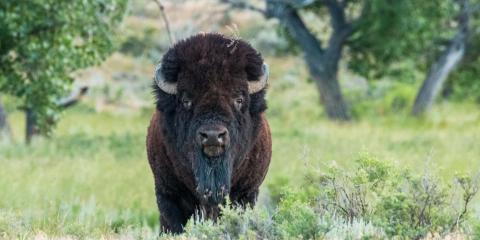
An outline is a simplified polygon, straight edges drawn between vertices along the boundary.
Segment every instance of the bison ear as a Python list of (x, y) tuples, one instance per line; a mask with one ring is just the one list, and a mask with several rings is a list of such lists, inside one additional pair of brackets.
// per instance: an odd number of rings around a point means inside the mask
[(269, 69), (267, 64), (265, 63), (263, 63), (260, 76), (259, 76), (257, 80), (249, 81), (248, 82), (248, 90), (249, 94), (253, 94), (258, 92), (262, 90), (267, 86), (269, 74)]

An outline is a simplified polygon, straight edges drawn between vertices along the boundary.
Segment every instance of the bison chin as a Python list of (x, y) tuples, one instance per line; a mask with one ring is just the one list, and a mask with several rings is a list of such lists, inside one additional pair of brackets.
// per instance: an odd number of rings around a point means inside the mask
[(193, 161), (193, 168), (197, 186), (196, 189), (196, 193), (202, 205), (215, 206), (221, 204), (229, 193), (231, 185), (231, 176), (232, 168), (230, 158), (228, 152), (220, 156), (211, 158), (205, 156), (200, 150), (199, 152)]

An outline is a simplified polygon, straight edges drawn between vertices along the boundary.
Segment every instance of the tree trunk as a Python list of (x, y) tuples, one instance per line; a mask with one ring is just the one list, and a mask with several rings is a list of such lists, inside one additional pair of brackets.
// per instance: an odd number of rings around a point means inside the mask
[(349, 110), (344, 100), (336, 74), (334, 76), (330, 76), (326, 75), (322, 76), (314, 75), (312, 76), (317, 84), (320, 95), (320, 99), (324, 106), (328, 117), (333, 120), (346, 121), (350, 120)]
[[(25, 139), (27, 144), (30, 144), (34, 136), (40, 134), (37, 124), (37, 117), (34, 112), (32, 108), (25, 108), (26, 122), (26, 132)], [(56, 104), (59, 108), (64, 109), (71, 107), (77, 104), (88, 91), (89, 87), (82, 87), (77, 90), (73, 91), (69, 96), (59, 100)], [(47, 119), (47, 124), (54, 124), (54, 119)]]
[(336, 120), (345, 121), (350, 119), (349, 111), (347, 106), (344, 101), (337, 76), (338, 68), (334, 66), (325, 66), (322, 60), (318, 59), (307, 61), (307, 62), (310, 73), (315, 83), (320, 94), (320, 102), (324, 105), (327, 116), (331, 119)]
[(11, 131), (10, 126), (8, 122), (7, 114), (0, 100), (0, 141), (6, 140), (7, 141), (11, 140)]
[(29, 108), (28, 107), (25, 111), (26, 117), (26, 126), (25, 139), (27, 144), (30, 144), (34, 136), (38, 134), (37, 122), (37, 118), (33, 109)]
[(460, 3), (462, 11), (459, 17), (459, 28), (457, 33), (448, 46), (441, 54), (438, 60), (432, 65), (430, 70), (417, 95), (412, 111), (412, 115), (419, 116), (430, 110), (433, 103), (442, 88), (442, 86), (451, 72), (457, 66), (464, 56), (469, 27), (469, 19), (468, 0), (464, 0)]
[(456, 41), (454, 40), (450, 46), (444, 51), (438, 61), (433, 64), (416, 98), (413, 109), (412, 113), (415, 117), (421, 115), (424, 113), (429, 111), (436, 97), (440, 91), (442, 86), (450, 73), (461, 60), (464, 54), (465, 46), (463, 42)]

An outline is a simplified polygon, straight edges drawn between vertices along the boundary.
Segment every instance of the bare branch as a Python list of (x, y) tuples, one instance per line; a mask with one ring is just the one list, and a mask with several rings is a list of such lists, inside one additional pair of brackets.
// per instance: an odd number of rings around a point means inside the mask
[(351, 24), (347, 22), (345, 15), (345, 10), (340, 3), (336, 0), (323, 0), (323, 3), (327, 8), (329, 12), (331, 20), (330, 19), (330, 24), (333, 30), (328, 42), (328, 47), (326, 50), (327, 59), (338, 59), (341, 57), (341, 53), (346, 40), (353, 32), (353, 28)]
[(334, 31), (339, 31), (347, 27), (348, 23), (346, 22), (345, 13), (344, 9), (341, 4), (336, 1), (338, 0), (324, 0), (323, 2), (328, 9), (331, 19), (331, 24)]
[(462, 179), (464, 180), (457, 179), (457, 183), (459, 184), (463, 191), (463, 209), (458, 215), (454, 224), (452, 224), (451, 229), (452, 230), (459, 226), (462, 221), (463, 221), (467, 214), (469, 205), (480, 189), (479, 182), (479, 175), (478, 175), (473, 179)]
[(165, 9), (163, 5), (160, 1), (161, 0), (153, 0), (157, 5), (158, 6), (165, 24), (166, 28), (169, 38), (171, 44), (173, 44), (175, 40), (172, 34), (170, 29), (170, 25), (166, 14)]
[(81, 99), (88, 91), (88, 87), (84, 86), (86, 87), (82, 87), (78, 90), (74, 92), (69, 96), (65, 98), (61, 99), (57, 102), (57, 106), (61, 108), (67, 108), (72, 106), (78, 103)]
[(279, 20), (281, 24), (283, 24), (289, 32), (292, 37), (297, 41), (298, 45), (302, 47), (307, 56), (309, 56), (313, 59), (321, 59), (324, 52), (321, 41), (319, 41), (316, 37), (308, 28), (300, 16), (295, 8), (286, 3), (282, 1), (272, 0), (267, 0), (267, 9), (266, 18), (275, 18)]

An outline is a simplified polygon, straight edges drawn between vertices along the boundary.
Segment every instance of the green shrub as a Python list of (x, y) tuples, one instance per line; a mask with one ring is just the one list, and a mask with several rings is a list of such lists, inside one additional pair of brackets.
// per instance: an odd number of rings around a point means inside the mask
[(390, 81), (371, 82), (367, 92), (349, 92), (347, 96), (350, 102), (356, 103), (351, 106), (352, 114), (355, 118), (361, 118), (367, 116), (386, 115), (402, 113), (408, 113), (415, 99), (417, 88), (416, 84)]
[(312, 239), (316, 238), (321, 229), (319, 226), (318, 217), (314, 210), (308, 202), (296, 193), (290, 192), (280, 202), (277, 212), (274, 217), (276, 223), (281, 234), (285, 239), (292, 238), (299, 238)]
[[(190, 239), (325, 239), (384, 239), (385, 237), (383, 230), (361, 219), (356, 219), (351, 222), (316, 211), (313, 204), (307, 201), (308, 195), (289, 190), (285, 193), (280, 204), (274, 214), (270, 214), (263, 208), (258, 207), (254, 209), (248, 208), (245, 209), (229, 205), (222, 207), (222, 215), (215, 223), (211, 220), (207, 220), (197, 217), (192, 218), (187, 224), (185, 234), (178, 236), (182, 240), (184, 236)], [(165, 234), (160, 237), (170, 239), (171, 235)]]
[(419, 239), (430, 236), (457, 235), (463, 233), (479, 234), (480, 228), (469, 217), (469, 204), (478, 191), (478, 181), (467, 176), (456, 176), (454, 184), (447, 184), (428, 171), (423, 174), (416, 174), (367, 154), (363, 154), (355, 162), (354, 168), (350, 170), (331, 166), (322, 173), (312, 171), (306, 174), (304, 183), (294, 190), (284, 188), (277, 207), (273, 214), (261, 207), (243, 209), (229, 204), (222, 208), (223, 213), (216, 223), (209, 220), (193, 219), (188, 223), (185, 234), (188, 238), (203, 239), (383, 239), (387, 238), (406, 239)]
[(478, 192), (478, 183), (468, 176), (456, 177), (455, 184), (446, 184), (427, 171), (422, 175), (417, 176), (408, 170), (391, 165), (369, 155), (363, 155), (356, 161), (357, 167), (352, 173), (333, 167), (320, 176), (308, 175), (307, 184), (316, 186), (320, 194), (316, 205), (322, 212), (335, 213), (347, 222), (352, 222), (359, 218), (372, 223), (377, 227), (382, 228), (389, 237), (397, 236), (416, 239), (423, 237), (432, 232), (445, 233), (463, 228), (468, 214), (468, 207), (473, 197)]
[(269, 213), (263, 209), (242, 208), (228, 203), (227, 205), (222, 207), (222, 215), (215, 224), (212, 220), (205, 220), (198, 216), (194, 217), (187, 223), (185, 235), (189, 238), (200, 239), (276, 239), (278, 235), (276, 231), (274, 222)]

